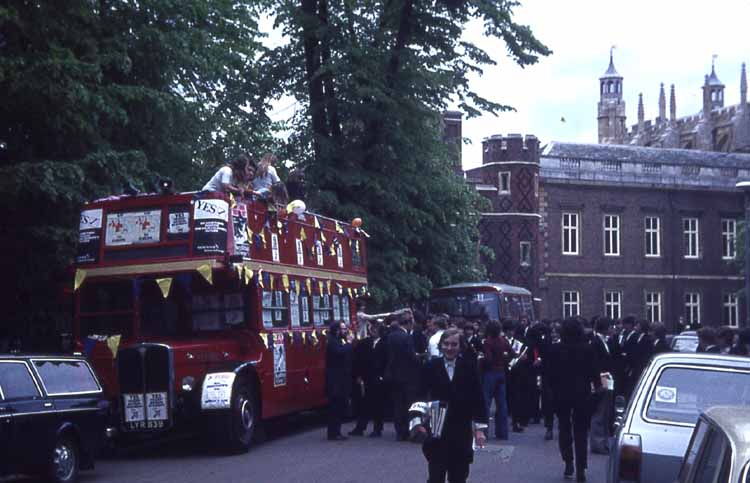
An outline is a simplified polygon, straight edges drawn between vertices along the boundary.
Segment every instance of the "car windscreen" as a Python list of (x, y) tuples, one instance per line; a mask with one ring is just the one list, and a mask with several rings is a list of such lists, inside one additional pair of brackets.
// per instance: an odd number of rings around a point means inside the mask
[(499, 303), (497, 294), (489, 292), (480, 292), (478, 293), (448, 294), (442, 294), (433, 296), (430, 301), (430, 313), (436, 314), (440, 313), (444, 313), (452, 317), (477, 318), (486, 318), (492, 320), (500, 320)]
[(750, 373), (731, 370), (677, 366), (669, 366), (662, 371), (652, 390), (645, 413), (646, 419), (654, 422), (695, 424), (701, 412), (713, 405), (750, 405)]
[(34, 367), (41, 380), (48, 395), (58, 395), (92, 393), (99, 392), (100, 388), (97, 381), (88, 365), (84, 361), (74, 360), (33, 359)]

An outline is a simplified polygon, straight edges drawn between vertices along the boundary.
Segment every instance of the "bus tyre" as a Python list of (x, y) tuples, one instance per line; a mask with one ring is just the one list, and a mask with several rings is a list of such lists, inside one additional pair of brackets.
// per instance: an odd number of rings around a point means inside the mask
[(79, 459), (80, 451), (77, 442), (73, 439), (67, 436), (60, 436), (55, 443), (51, 454), (49, 470), (49, 480), (56, 483), (71, 483), (77, 481), (79, 469)]
[(252, 385), (242, 380), (238, 380), (235, 384), (233, 391), (231, 408), (225, 416), (224, 424), (225, 428), (224, 436), (227, 449), (233, 451), (244, 452), (248, 451), (252, 443), (258, 416), (257, 405), (255, 394)]

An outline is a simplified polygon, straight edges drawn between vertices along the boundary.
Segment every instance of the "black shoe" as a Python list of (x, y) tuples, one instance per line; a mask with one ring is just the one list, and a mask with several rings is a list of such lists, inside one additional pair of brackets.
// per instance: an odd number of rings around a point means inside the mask
[(351, 431), (347, 433), (351, 436), (363, 436), (364, 434), (364, 430), (358, 429), (356, 428)]
[(565, 464), (564, 477), (566, 479), (572, 479), (574, 472), (574, 466), (572, 462), (566, 462)]
[(344, 441), (348, 439), (347, 437), (340, 434), (338, 435), (328, 436), (327, 440), (328, 439), (330, 441)]
[(382, 432), (378, 431), (372, 431), (368, 436), (368, 437), (373, 438), (377, 438), (382, 437)]
[(553, 432), (551, 429), (547, 429), (544, 438), (546, 441), (549, 441), (554, 439)]
[(512, 429), (512, 431), (516, 433), (520, 433), (524, 432), (524, 430), (518, 423), (514, 423)]
[(579, 482), (586, 482), (586, 475), (585, 470), (580, 470), (576, 472), (576, 481)]

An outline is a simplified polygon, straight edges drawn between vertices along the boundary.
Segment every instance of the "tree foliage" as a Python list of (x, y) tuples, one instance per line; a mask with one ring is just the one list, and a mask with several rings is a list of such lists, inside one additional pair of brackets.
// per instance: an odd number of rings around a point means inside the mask
[(312, 202), (319, 210), (341, 217), (362, 216), (373, 236), (369, 242), (369, 275), (378, 301), (423, 297), (432, 286), (474, 279), (483, 275), (478, 260), (478, 215), (480, 200), (454, 173), (451, 151), (443, 141), (440, 115), (453, 99), (469, 117), (484, 112), (499, 113), (511, 107), (480, 96), (469, 87), (469, 74), (481, 74), (483, 67), (496, 63), (492, 55), (462, 38), (463, 29), (469, 22), (482, 23), (485, 35), (505, 46), (508, 55), (521, 66), (531, 64), (550, 51), (536, 39), (528, 27), (514, 23), (512, 15), (517, 2), (470, 0), (281, 0), (274, 3), (272, 11), (290, 42), (275, 49), (267, 58), (267, 71), (277, 80), (278, 89), (295, 94), (306, 107), (306, 118), (299, 119), (296, 139), (311, 187)]
[(258, 10), (263, 3), (231, 0), (103, 0), (27, 1), (11, 0), (0, 5), (0, 200), (6, 209), (0, 226), (5, 275), (3, 298), (11, 313), (4, 313), (4, 323), (15, 325), (54, 318), (60, 313), (58, 288), (75, 247), (79, 207), (83, 201), (122, 192), (125, 184), (151, 190), (160, 176), (174, 179), (177, 189), (196, 189), (203, 178), (233, 152), (261, 150), (272, 141), (267, 103), (256, 60), (262, 53), (257, 26)]

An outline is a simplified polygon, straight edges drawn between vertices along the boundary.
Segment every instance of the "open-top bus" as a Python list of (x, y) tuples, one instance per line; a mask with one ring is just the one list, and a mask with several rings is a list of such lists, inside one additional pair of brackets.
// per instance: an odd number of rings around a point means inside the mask
[(433, 289), (429, 302), (428, 312), (432, 314), (444, 313), (452, 317), (458, 317), (470, 320), (476, 319), (501, 321), (506, 319), (519, 321), (523, 317), (530, 321), (534, 319), (534, 311), (532, 295), (530, 291), (521, 287), (488, 282), (476, 282), (474, 283), (462, 283)]
[(313, 214), (270, 210), (263, 201), (231, 199), (218, 192), (116, 196), (86, 204), (80, 216), (79, 247), (75, 265), (74, 328), (77, 350), (84, 352), (94, 364), (113, 406), (120, 437), (160, 434), (180, 425), (206, 428), (229, 448), (248, 449), (257, 421), (325, 405), (325, 326), (332, 321), (355, 323), (354, 299), (367, 291), (365, 234), (359, 227)]

